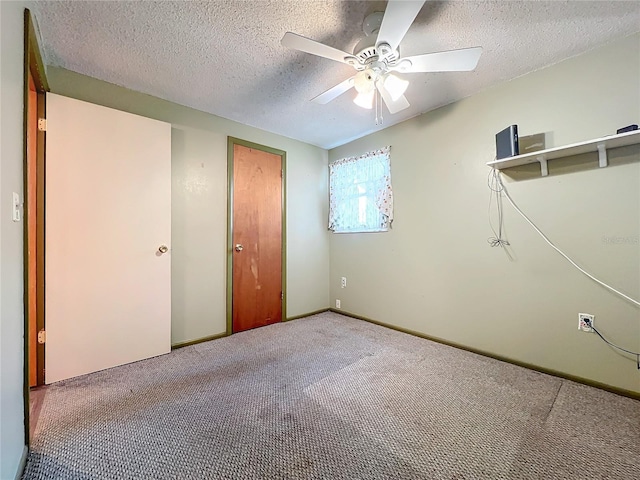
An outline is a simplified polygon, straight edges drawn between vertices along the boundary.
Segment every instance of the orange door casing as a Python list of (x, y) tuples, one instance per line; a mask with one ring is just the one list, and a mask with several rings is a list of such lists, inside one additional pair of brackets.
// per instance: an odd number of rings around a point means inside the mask
[(29, 88), (27, 100), (27, 179), (26, 183), (27, 233), (27, 250), (28, 306), (29, 344), (29, 386), (34, 387), (38, 385), (37, 330), (37, 240), (36, 232), (37, 226), (36, 217), (37, 207), (37, 138), (38, 126), (37, 109), (38, 97), (34, 81), (30, 71), (28, 71), (28, 78)]

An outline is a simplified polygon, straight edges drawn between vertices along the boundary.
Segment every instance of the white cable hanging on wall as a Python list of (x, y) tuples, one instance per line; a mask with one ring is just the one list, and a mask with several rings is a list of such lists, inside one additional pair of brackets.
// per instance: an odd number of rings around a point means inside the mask
[[(623, 293), (611, 286), (600, 280), (593, 275), (582, 268), (566, 254), (562, 251), (534, 224), (522, 211), (514, 202), (504, 184), (498, 170), (492, 168), (495, 179), (493, 185), (490, 180), (490, 188), (500, 196), (504, 194), (511, 205), (533, 228), (545, 241), (548, 244), (571, 264), (582, 273), (597, 283), (635, 305), (640, 308), (640, 301), (637, 300)], [(504, 240), (500, 238), (502, 230), (501, 224), (497, 236), (498, 245), (504, 246)], [(499, 218), (500, 223), (502, 218), (501, 208), (499, 207), (500, 211)]]
[[(497, 169), (493, 167), (489, 175), (488, 185), (491, 191), (491, 198), (492, 200), (495, 192), (499, 224), (497, 232), (491, 223), (491, 217), (489, 217), (489, 222), (494, 233), (495, 237), (490, 238), (489, 242), (492, 247), (500, 246), (504, 248), (505, 252), (511, 257), (506, 247), (510, 245), (509, 242), (502, 238), (502, 224), (503, 220), (501, 199), (503, 194), (512, 206), (534, 229), (545, 241), (548, 244), (582, 273), (597, 283), (630, 302), (636, 306), (640, 307), (640, 302), (623, 293), (600, 280), (582, 268), (555, 245), (524, 213), (515, 203), (508, 192)], [(607, 344), (616, 349), (636, 357), (636, 365), (638, 370), (640, 370), (640, 353), (626, 349), (610, 341), (606, 338), (591, 324), (592, 330)], [(490, 200), (489, 208), (493, 202)]]

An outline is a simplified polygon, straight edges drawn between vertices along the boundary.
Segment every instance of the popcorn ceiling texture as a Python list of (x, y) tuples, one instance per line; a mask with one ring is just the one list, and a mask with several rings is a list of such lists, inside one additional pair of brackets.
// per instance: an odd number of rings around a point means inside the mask
[(362, 21), (368, 13), (384, 10), (386, 1), (256, 1), (218, 0), (211, 2), (182, 1), (162, 2), (87, 2), (36, 2), (33, 9), (41, 30), (45, 62), (135, 90), (325, 148), (330, 148), (470, 95), (491, 86), (563, 60), (640, 30), (640, 2), (536, 1), (486, 1), (427, 2), (401, 44), (401, 54), (409, 55), (476, 46), (485, 48), (475, 72), (418, 74), (406, 75), (412, 82), (406, 95), (412, 107), (392, 116), (385, 111), (383, 127), (375, 127), (374, 112), (353, 105), (353, 90), (326, 105), (316, 105), (309, 100), (353, 74), (352, 67), (282, 47), (279, 40), (289, 30), (350, 53), (362, 36)]

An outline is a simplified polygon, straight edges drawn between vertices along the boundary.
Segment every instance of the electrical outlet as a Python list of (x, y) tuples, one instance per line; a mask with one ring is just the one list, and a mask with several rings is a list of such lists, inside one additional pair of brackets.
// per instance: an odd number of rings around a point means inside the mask
[(335, 304), (336, 309), (340, 309), (341, 307), (341, 303), (339, 299), (336, 299)]
[(346, 288), (347, 284), (347, 278), (345, 277), (341, 277), (341, 288)]
[(578, 330), (593, 333), (594, 319), (594, 315), (587, 314), (583, 313), (578, 313)]

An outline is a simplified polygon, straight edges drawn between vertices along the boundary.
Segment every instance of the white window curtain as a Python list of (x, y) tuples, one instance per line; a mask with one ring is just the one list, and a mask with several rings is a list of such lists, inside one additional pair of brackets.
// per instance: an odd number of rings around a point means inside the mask
[(329, 212), (329, 230), (337, 233), (360, 232), (374, 232), (387, 231), (391, 226), (393, 219), (393, 197), (391, 183), (390, 156), (390, 146), (355, 157), (350, 157), (336, 161), (329, 166), (330, 207)]

